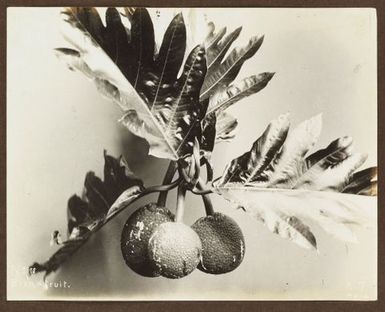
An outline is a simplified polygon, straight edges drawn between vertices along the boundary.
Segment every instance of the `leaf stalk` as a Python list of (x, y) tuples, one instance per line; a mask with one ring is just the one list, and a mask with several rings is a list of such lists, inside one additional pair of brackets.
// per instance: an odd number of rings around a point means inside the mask
[[(174, 161), (170, 161), (169, 165), (163, 180), (163, 185), (168, 184), (170, 184), (175, 174), (177, 167), (177, 163)], [(157, 203), (157, 205), (161, 207), (165, 207), (167, 199), (168, 193), (168, 191), (161, 191), (158, 198)]]

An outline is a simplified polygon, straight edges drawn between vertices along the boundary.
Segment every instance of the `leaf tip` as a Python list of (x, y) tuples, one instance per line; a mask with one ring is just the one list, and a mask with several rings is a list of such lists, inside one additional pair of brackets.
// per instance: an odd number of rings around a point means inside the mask
[(369, 156), (368, 153), (361, 153), (361, 166), (365, 161), (366, 163), (366, 159), (367, 160)]
[(290, 112), (286, 112), (286, 113), (279, 115), (278, 118), (279, 121), (284, 122), (289, 121), (290, 117)]
[(315, 138), (318, 138), (321, 133), (322, 127), (322, 123), (323, 113), (319, 113), (311, 118), (309, 120), (305, 121), (306, 125), (306, 127), (310, 133), (312, 133)]
[(234, 35), (235, 33), (237, 37), (241, 32), (243, 28), (243, 26), (241, 26), (237, 27), (234, 31)]
[(174, 20), (175, 22), (179, 22), (183, 23), (182, 22), (184, 23), (184, 19), (183, 16), (182, 11), (180, 11), (175, 15)]
[(276, 73), (274, 72), (266, 72), (261, 74), (265, 83), (267, 84), (272, 79)]
[(343, 136), (345, 137), (341, 137), (341, 140), (340, 138), (342, 144), (345, 146), (350, 146), (353, 142), (353, 138), (350, 136)]
[(263, 43), (265, 35), (263, 35), (258, 37), (257, 36), (257, 41), (259, 44), (260, 45)]

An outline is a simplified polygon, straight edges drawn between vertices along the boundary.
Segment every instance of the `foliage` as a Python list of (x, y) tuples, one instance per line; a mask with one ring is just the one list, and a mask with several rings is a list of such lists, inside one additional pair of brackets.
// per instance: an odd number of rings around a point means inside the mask
[[(164, 185), (145, 189), (141, 180), (135, 177), (124, 160), (105, 155), (104, 180), (99, 179), (92, 171), (86, 175), (82, 197), (75, 195), (68, 200), (68, 238), (56, 253), (44, 263), (34, 263), (31, 271), (50, 273), (57, 269), (98, 230), (125, 208), (138, 198), (152, 192), (161, 192), (158, 203), (166, 201), (164, 195), (172, 188), (178, 186), (177, 220), (181, 219), (186, 190), (203, 196), (207, 214), (214, 213), (208, 193), (217, 193), (247, 212), (273, 232), (305, 248), (317, 249), (317, 240), (306, 220), (310, 220), (335, 237), (347, 241), (355, 241), (351, 226), (368, 224), (375, 214), (367, 205), (377, 194), (377, 167), (356, 171), (366, 161), (366, 155), (352, 152), (352, 138), (344, 137), (337, 139), (324, 148), (310, 154), (321, 132), (322, 120), (320, 115), (303, 122), (290, 132), (289, 115), (282, 115), (270, 123), (262, 135), (255, 141), (250, 150), (231, 161), (225, 169), (223, 175), (212, 182), (211, 154), (217, 142), (232, 139), (239, 122), (225, 110), (243, 99), (262, 90), (273, 77), (274, 73), (263, 73), (235, 81), (244, 63), (254, 55), (261, 46), (264, 37), (253, 36), (246, 46), (229, 50), (241, 32), (241, 27), (227, 34), (225, 27), (217, 32), (213, 23), (205, 41), (190, 51), (183, 66), (186, 46), (186, 29), (182, 14), (177, 14), (171, 21), (164, 35), (160, 48), (156, 50), (153, 24), (147, 9), (124, 8), (124, 16), (115, 8), (106, 9), (106, 27), (95, 8), (67, 8), (62, 11), (65, 37), (73, 47), (56, 49), (57, 55), (66, 62), (69, 68), (81, 72), (94, 82), (101, 93), (123, 109), (121, 123), (133, 133), (147, 140), (152, 155), (171, 160), (171, 171), (167, 173)], [(208, 182), (206, 186), (199, 177), (200, 167), (207, 166)], [(176, 167), (180, 178), (171, 183)], [(55, 242), (60, 243), (57, 230), (53, 236)], [(125, 27), (122, 18), (126, 18), (131, 27)]]

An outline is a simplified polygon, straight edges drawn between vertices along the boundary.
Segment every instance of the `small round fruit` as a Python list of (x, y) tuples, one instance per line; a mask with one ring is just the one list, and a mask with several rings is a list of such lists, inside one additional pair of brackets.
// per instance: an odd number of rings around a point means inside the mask
[(151, 260), (156, 271), (161, 275), (168, 278), (181, 278), (191, 273), (196, 268), (200, 261), (201, 257), (201, 252), (202, 246), (198, 234), (185, 224), (178, 222), (168, 222), (160, 225), (154, 232), (149, 241), (149, 257)]
[(213, 213), (215, 214), (198, 219), (192, 226), (199, 236), (202, 243), (202, 260), (198, 267), (198, 269), (206, 273), (215, 274), (223, 274), (234, 270), (240, 265), (243, 259), (245, 251), (245, 241), (241, 230), (237, 223), (231, 218), (221, 213)]
[(170, 222), (174, 220), (174, 216), (167, 208), (158, 206), (154, 203), (151, 203), (138, 209), (129, 217), (124, 226), (121, 236), (121, 249), (123, 257), (127, 265), (135, 272), (143, 276), (150, 277), (155, 277), (160, 275), (154, 271), (148, 257), (148, 242), (155, 229), (161, 224), (165, 222)]

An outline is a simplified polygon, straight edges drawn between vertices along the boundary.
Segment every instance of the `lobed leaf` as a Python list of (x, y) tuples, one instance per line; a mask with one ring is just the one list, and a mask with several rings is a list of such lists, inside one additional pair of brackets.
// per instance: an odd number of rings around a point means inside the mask
[(183, 18), (182, 13), (178, 13), (173, 19), (167, 29), (164, 36), (155, 64), (157, 68), (157, 72), (161, 73), (157, 91), (159, 91), (160, 86), (164, 83), (171, 83), (175, 81), (177, 77), (178, 72), (182, 64), (185, 52), (186, 46), (186, 30)]
[(257, 220), (261, 222), (272, 232), (284, 238), (292, 241), (298, 245), (304, 248), (309, 249), (317, 249), (317, 244), (316, 239), (314, 235), (308, 226), (304, 224), (301, 220), (296, 217), (288, 215), (282, 212), (277, 212), (271, 209), (262, 209), (254, 210), (247, 207), (246, 210), (249, 213)]
[(366, 155), (352, 152), (352, 140), (349, 136), (338, 139), (329, 144), (326, 148), (319, 150), (309, 156), (305, 156), (314, 145), (320, 133), (321, 125), (321, 115), (312, 118), (302, 123), (289, 133), (289, 126), (288, 115), (286, 114), (271, 122), (260, 138), (255, 141), (250, 151), (245, 153), (232, 161), (226, 168), (222, 177), (216, 180), (214, 184), (214, 189), (228, 200), (243, 208), (265, 224), (273, 232), (291, 240), (299, 245), (307, 248), (316, 247), (314, 236), (309, 227), (302, 222), (302, 218), (315, 222), (327, 232), (340, 239), (347, 241), (356, 241), (356, 237), (349, 226), (353, 224), (362, 225), (370, 224), (375, 214), (375, 199), (355, 195), (341, 194), (341, 192), (348, 193), (371, 195), (375, 194), (377, 168), (370, 168), (357, 173), (353, 173), (366, 161)]
[(128, 72), (130, 72), (129, 80), (135, 89), (142, 85), (144, 73), (151, 68), (153, 62), (155, 47), (155, 41), (153, 23), (147, 10), (142, 8), (137, 8), (134, 10), (125, 8), (126, 16), (129, 20), (132, 28), (129, 30), (130, 44), (132, 47), (132, 53), (130, 57), (126, 56), (127, 59), (131, 59), (132, 67)]
[(131, 29), (127, 30), (123, 25), (118, 10), (110, 8), (106, 11), (106, 28), (98, 22), (100, 18), (95, 9), (81, 8), (68, 8), (63, 10), (65, 37), (76, 49), (61, 48), (56, 50), (72, 69), (77, 69), (93, 80), (102, 94), (120, 105), (126, 115), (122, 119), (129, 130), (149, 141), (151, 154), (158, 157), (175, 160), (192, 153), (192, 147), (195, 138), (201, 139), (201, 121), (206, 113), (208, 102), (199, 103), (199, 94), (206, 72), (206, 63), (204, 47), (198, 46), (192, 50), (184, 66), (181, 76), (177, 75), (182, 64), (186, 45), (186, 30), (182, 14), (176, 15), (168, 27), (158, 54), (154, 55), (155, 48), (153, 25), (146, 9), (125, 10), (131, 24)]
[[(335, 166), (331, 167), (330, 166), (320, 170), (321, 164), (315, 165), (300, 178), (299, 184), (295, 185), (294, 188), (299, 188), (323, 191), (329, 191), (342, 192), (345, 187), (350, 179), (351, 175), (365, 162), (367, 158), (366, 154), (355, 153), (350, 155), (344, 159), (339, 161)], [(312, 171), (308, 174), (306, 173)]]
[(239, 37), (242, 27), (239, 27), (225, 37), (224, 36), (226, 33), (226, 27), (222, 28), (218, 32), (214, 34), (215, 29), (215, 25), (211, 21), (210, 25), (210, 31), (207, 36), (205, 40), (205, 45), (207, 52), (207, 64), (209, 69), (214, 66), (216, 66), (221, 63), (225, 55), (234, 41)]
[[(267, 225), (263, 218), (262, 221), (266, 224), (270, 230), (284, 238), (288, 238), (295, 243), (303, 247), (303, 237), (285, 234), (285, 231), (292, 231), (290, 224), (285, 224), (281, 218), (281, 215), (296, 218), (300, 220), (304, 219), (315, 223), (328, 233), (337, 238), (345, 241), (352, 242), (356, 242), (356, 237), (349, 227), (351, 225), (370, 225), (375, 215), (376, 199), (372, 197), (354, 195), (331, 192), (326, 192), (303, 190), (294, 190), (267, 188), (261, 188), (234, 183), (230, 183), (225, 186), (218, 186), (214, 189), (226, 199), (235, 204), (244, 208), (244, 210), (257, 218), (261, 222), (260, 216), (269, 215), (271, 219)], [(302, 236), (311, 237), (311, 229), (306, 226), (302, 227), (298, 227)], [(271, 225), (276, 223), (281, 225), (279, 232)]]
[(321, 114), (314, 117), (299, 124), (294, 130), (289, 133), (281, 150), (274, 160), (270, 167), (263, 174), (267, 176), (268, 180), (266, 184), (269, 187), (284, 187), (292, 184), (294, 179), (300, 175), (303, 164), (303, 159), (306, 154), (314, 145), (318, 139), (321, 131), (322, 123)]
[(343, 190), (344, 193), (349, 193), (362, 195), (373, 196), (377, 196), (377, 167), (371, 167), (355, 173), (350, 177), (348, 183)]
[[(209, 157), (215, 142), (231, 139), (237, 123), (233, 117), (220, 114), (227, 108), (242, 99), (263, 89), (271, 78), (273, 74), (265, 73), (247, 78), (231, 85), (245, 61), (254, 55), (262, 43), (263, 38), (253, 37), (247, 46), (233, 49), (225, 59), (226, 54), (241, 32), (241, 26), (227, 35), (225, 28), (214, 34), (215, 26), (211, 22), (211, 31), (207, 37), (203, 46), (197, 47), (190, 53), (180, 77), (177, 76), (182, 64), (186, 47), (186, 29), (182, 14), (177, 14), (170, 23), (165, 33), (158, 54), (155, 51), (154, 27), (147, 9), (141, 8), (125, 8), (123, 18), (127, 18), (132, 27), (126, 28), (123, 24), (119, 12), (114, 8), (108, 8), (106, 12), (106, 26), (104, 26), (95, 8), (65, 8), (62, 13), (65, 22), (64, 35), (75, 49), (63, 48), (56, 49), (57, 55), (66, 62), (70, 69), (80, 71), (95, 83), (100, 93), (120, 106), (124, 113), (121, 122), (133, 133), (147, 140), (150, 146), (149, 153), (157, 157), (176, 160), (192, 153), (193, 142), (197, 137), (202, 149), (203, 154)], [(215, 127), (217, 136), (215, 140), (205, 135), (211, 136)], [(212, 112), (216, 112), (216, 118), (209, 117)], [(206, 75), (206, 58), (208, 70)]]
[(221, 179), (220, 184), (225, 184), (228, 182), (242, 182), (246, 184), (251, 182), (255, 182), (271, 163), (279, 152), (286, 138), (289, 128), (289, 123), (288, 114), (279, 116), (279, 118), (271, 122), (265, 131), (259, 139), (255, 141), (250, 151), (235, 159), (234, 159), (226, 169)]
[(220, 90), (211, 97), (208, 109), (208, 114), (215, 112), (220, 112), (226, 109), (235, 103), (249, 96), (262, 90), (268, 83), (274, 75), (273, 73), (261, 73), (261, 74), (248, 77), (240, 81), (233, 84), (222, 90)]
[[(254, 55), (262, 43), (263, 38), (254, 37), (250, 39), (249, 44), (242, 48), (236, 48), (232, 50), (225, 60), (224, 59), (232, 44), (238, 37), (243, 27), (240, 27), (225, 36), (227, 28), (223, 28), (216, 32), (214, 23), (210, 22), (209, 25), (210, 30), (205, 40), (207, 64), (207, 72), (200, 95), (201, 102), (205, 101), (209, 102), (205, 125), (207, 128), (209, 123), (217, 123), (216, 130), (216, 142), (227, 141), (234, 137), (234, 131), (237, 125), (236, 119), (227, 114), (225, 116), (224, 111), (230, 106), (246, 97), (258, 92), (264, 88), (273, 76), (271, 73), (264, 73), (246, 78), (238, 82), (234, 81), (245, 61)], [(216, 114), (216, 119), (212, 118), (211, 114)], [(211, 124), (209, 128), (215, 127)]]
[(222, 63), (214, 62), (212, 66), (209, 69), (205, 78), (200, 95), (201, 100), (207, 99), (220, 89), (226, 87), (235, 79), (239, 72), (244, 62), (255, 54), (261, 45), (263, 41), (263, 37), (252, 37), (249, 42), (245, 47), (241, 48), (236, 48), (232, 50), (232, 51)]
[[(42, 263), (34, 263), (30, 268), (30, 272), (45, 272), (45, 276), (55, 271), (97, 231), (118, 213), (142, 195), (144, 190), (142, 181), (137, 178), (131, 171), (122, 157), (117, 159), (108, 155), (104, 152), (105, 163), (104, 168), (104, 179), (103, 181), (92, 172), (87, 173), (84, 185), (84, 189), (82, 198), (74, 194), (68, 201), (67, 211), (68, 215), (68, 239), (61, 243), (61, 247), (46, 261)], [(56, 242), (59, 235), (58, 231), (54, 231)]]

